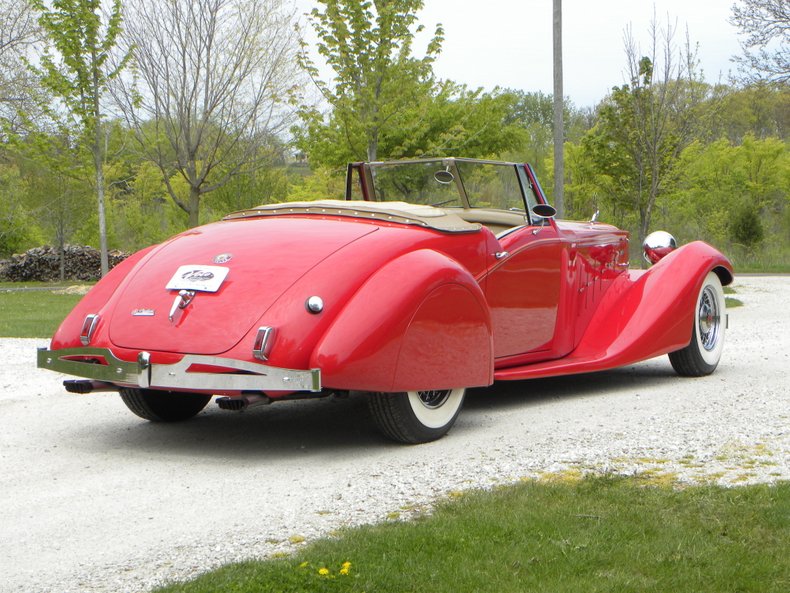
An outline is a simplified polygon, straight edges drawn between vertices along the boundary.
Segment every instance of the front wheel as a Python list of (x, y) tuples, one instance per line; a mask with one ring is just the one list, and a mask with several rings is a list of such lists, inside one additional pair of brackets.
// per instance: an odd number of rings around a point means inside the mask
[(199, 413), (211, 399), (210, 395), (190, 393), (175, 393), (158, 390), (131, 388), (121, 388), (119, 392), (124, 404), (135, 414), (141, 418), (155, 422), (175, 422), (189, 419)]
[(460, 411), (465, 393), (465, 388), (447, 390), (414, 391), (395, 393), (373, 393), (368, 396), (369, 407), (376, 425), (385, 436), (396, 441), (411, 444), (424, 443), (438, 439), (448, 432), (454, 423)]
[(716, 273), (711, 272), (706, 276), (696, 302), (694, 321), (690, 345), (678, 351), (669, 353), (670, 362), (677, 373), (682, 376), (697, 377), (711, 374), (716, 368), (722, 355), (726, 322), (726, 310), (725, 299), (721, 282)]

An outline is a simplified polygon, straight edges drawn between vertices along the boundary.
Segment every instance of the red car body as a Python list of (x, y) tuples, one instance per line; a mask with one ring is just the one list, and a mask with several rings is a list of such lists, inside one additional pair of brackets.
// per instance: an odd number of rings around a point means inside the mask
[[(715, 327), (717, 340), (723, 340), (725, 318), (723, 296), (714, 309), (703, 309), (702, 294), (718, 299), (718, 290), (704, 288), (711, 272), (723, 286), (733, 281), (732, 264), (706, 243), (692, 242), (669, 253), (648, 270), (629, 270), (629, 234), (605, 223), (555, 221), (529, 165), (440, 159), (380, 165), (359, 163), (349, 166), (347, 199), (356, 194), (363, 200), (269, 205), (231, 215), (224, 220), (190, 230), (136, 254), (117, 266), (84, 297), (55, 333), (49, 349), (39, 350), (38, 366), (88, 378), (65, 383), (70, 391), (120, 390), (125, 402), (139, 415), (152, 420), (179, 420), (194, 414), (164, 412), (192, 398), (198, 411), (212, 395), (221, 395), (221, 407), (236, 408), (283, 399), (359, 391), (369, 392), (374, 416), (386, 435), (405, 442), (421, 442), (442, 436), (454, 421), (457, 409), (432, 417), (454, 391), (495, 382), (604, 370), (693, 347), (700, 330)], [(459, 192), (458, 205), (439, 207), (384, 201), (384, 174), (394, 171), (405, 179), (409, 164), (419, 171), (435, 169), (435, 187), (429, 176), (419, 182), (432, 191)], [(491, 206), (475, 207), (463, 179), (473, 180), (482, 196), (507, 185), (522, 201), (521, 211)], [(429, 415), (421, 418), (420, 403)]]

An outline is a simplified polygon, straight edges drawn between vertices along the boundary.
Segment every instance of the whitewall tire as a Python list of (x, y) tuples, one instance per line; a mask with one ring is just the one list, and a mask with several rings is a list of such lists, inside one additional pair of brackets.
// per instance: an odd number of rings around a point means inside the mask
[(448, 432), (454, 423), (461, 409), (465, 393), (465, 388), (443, 390), (417, 391), (394, 393), (371, 393), (368, 397), (369, 407), (377, 427), (387, 437), (400, 442), (414, 444), (436, 440)]
[(696, 377), (711, 374), (716, 368), (722, 356), (727, 318), (724, 292), (718, 275), (714, 272), (709, 272), (704, 280), (696, 301), (693, 330), (690, 344), (683, 349), (669, 354), (670, 362), (677, 373), (682, 376)]

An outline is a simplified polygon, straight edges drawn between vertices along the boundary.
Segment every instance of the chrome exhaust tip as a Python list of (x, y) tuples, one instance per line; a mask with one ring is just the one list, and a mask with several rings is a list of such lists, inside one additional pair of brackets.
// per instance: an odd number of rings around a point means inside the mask
[(262, 394), (253, 394), (249, 395), (246, 395), (230, 397), (223, 397), (217, 398), (216, 403), (220, 409), (234, 411), (241, 411), (253, 406), (270, 404), (272, 400), (268, 397)]

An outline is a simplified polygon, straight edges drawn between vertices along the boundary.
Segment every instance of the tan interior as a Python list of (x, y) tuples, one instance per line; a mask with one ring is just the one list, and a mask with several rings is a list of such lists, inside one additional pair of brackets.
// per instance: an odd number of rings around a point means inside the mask
[(444, 210), (455, 215), (468, 222), (477, 223), (484, 225), (494, 234), (498, 236), (509, 231), (515, 227), (523, 226), (528, 223), (524, 214), (517, 212), (512, 212), (503, 210), (476, 208), (471, 209), (453, 208), (444, 208)]

